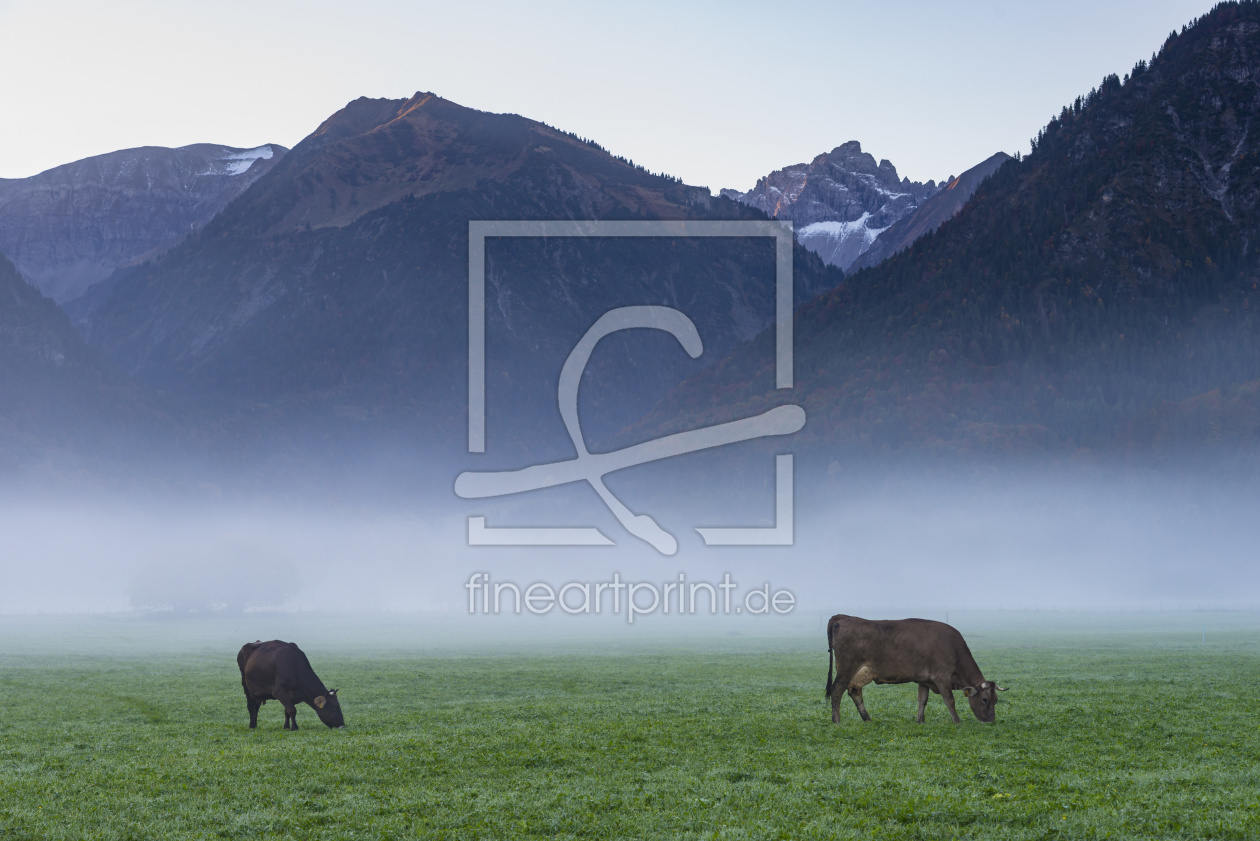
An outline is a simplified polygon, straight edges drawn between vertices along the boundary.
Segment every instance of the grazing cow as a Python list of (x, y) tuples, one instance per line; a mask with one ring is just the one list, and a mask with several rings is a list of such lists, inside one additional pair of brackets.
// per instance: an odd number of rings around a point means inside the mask
[(832, 617), (828, 622), (829, 670), (825, 696), (832, 700), (832, 721), (838, 723), (842, 697), (846, 689), (863, 720), (871, 720), (863, 703), (862, 688), (869, 683), (892, 684), (915, 682), (919, 685), (917, 723), (923, 723), (929, 691), (940, 694), (955, 724), (961, 722), (954, 705), (953, 690), (963, 690), (977, 719), (989, 723), (995, 722), (996, 692), (1007, 690), (985, 679), (959, 631), (948, 624), (922, 619), (873, 621), (841, 614)]
[(259, 708), (269, 699), (280, 700), (285, 712), (284, 730), (297, 730), (296, 703), (303, 702), (312, 707), (322, 722), (331, 728), (345, 727), (336, 689), (328, 690), (314, 672), (306, 656), (295, 643), (274, 640), (244, 644), (237, 657), (250, 718), (249, 728), (256, 728)]

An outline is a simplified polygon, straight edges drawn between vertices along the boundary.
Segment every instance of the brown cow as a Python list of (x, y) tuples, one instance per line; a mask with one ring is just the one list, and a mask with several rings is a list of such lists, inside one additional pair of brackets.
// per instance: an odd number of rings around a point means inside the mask
[(269, 699), (280, 700), (285, 712), (284, 730), (297, 730), (296, 703), (303, 702), (311, 706), (323, 723), (332, 728), (345, 727), (336, 689), (328, 690), (313, 670), (305, 654), (294, 643), (274, 640), (244, 644), (237, 656), (250, 719), (249, 728), (256, 728), (259, 708)]
[(996, 692), (1007, 690), (984, 678), (959, 630), (945, 623), (922, 619), (886, 620), (876, 621), (840, 614), (830, 618), (827, 628), (829, 651), (829, 670), (826, 693), (832, 702), (832, 721), (839, 722), (841, 699), (846, 689), (863, 720), (871, 720), (863, 703), (862, 688), (872, 682), (879, 684), (915, 683), (919, 685), (917, 722), (922, 723), (930, 690), (941, 695), (955, 724), (960, 722), (951, 690), (963, 690), (977, 719), (989, 723), (995, 722)]

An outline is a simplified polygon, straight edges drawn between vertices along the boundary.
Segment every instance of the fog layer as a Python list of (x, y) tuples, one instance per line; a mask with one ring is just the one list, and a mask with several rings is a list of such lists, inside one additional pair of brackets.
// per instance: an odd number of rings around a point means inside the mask
[[(798, 472), (795, 484), (793, 546), (705, 547), (695, 526), (772, 526), (775, 517), (773, 465), (723, 477), (720, 458), (681, 460), (668, 477), (645, 466), (636, 476), (609, 476), (609, 486), (635, 513), (648, 513), (679, 540), (678, 554), (666, 556), (626, 532), (585, 483), (489, 500), (442, 499), (356, 506), (343, 502), (302, 502), (301, 487), (282, 495), (162, 502), (110, 494), (65, 499), (7, 496), (0, 504), (0, 612), (143, 611), (168, 614), (255, 611), (389, 610), (468, 614), (472, 574), (523, 587), (540, 581), (556, 589), (568, 582), (633, 581), (721, 581), (726, 573), (744, 589), (768, 585), (794, 593), (793, 612), (844, 612), (896, 615), (952, 610), (1255, 608), (1260, 602), (1254, 549), (1260, 538), (1251, 485), (1218, 483), (1209, 475), (1057, 470), (960, 477)], [(603, 547), (469, 547), (468, 516), (483, 516), (490, 526), (584, 526), (597, 528), (614, 543)], [(548, 613), (581, 626), (585, 617)], [(696, 623), (708, 617), (702, 599)]]

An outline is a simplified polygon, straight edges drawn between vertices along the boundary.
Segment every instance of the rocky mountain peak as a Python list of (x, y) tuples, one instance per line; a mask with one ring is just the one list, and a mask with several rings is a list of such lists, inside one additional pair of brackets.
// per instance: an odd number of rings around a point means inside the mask
[[(220, 221), (227, 227), (246, 217), (266, 225), (259, 230), (269, 236), (309, 228), (345, 227), (367, 214), (401, 200), (470, 189), (489, 182), (501, 182), (544, 158), (568, 168), (624, 171), (611, 180), (646, 177), (647, 173), (574, 136), (514, 114), (494, 114), (468, 108), (428, 92), (419, 92), (407, 99), (390, 100), (359, 98), (328, 118), (287, 156), (275, 183), (285, 183), (284, 189), (259, 189)], [(621, 196), (628, 204), (641, 202), (645, 194), (631, 189)], [(589, 174), (582, 179), (590, 185), (589, 196), (595, 193)]]
[(919, 183), (900, 177), (894, 165), (885, 158), (878, 161), (854, 139), (817, 156), (808, 164), (796, 164), (774, 172), (760, 179), (750, 192), (723, 190), (722, 195), (757, 208), (774, 218), (789, 219), (795, 224), (798, 241), (829, 264), (846, 269), (871, 245), (881, 232), (914, 211), (920, 203), (938, 191), (935, 181)]
[(831, 165), (850, 172), (873, 174), (890, 183), (900, 183), (895, 166), (888, 159), (881, 159), (877, 162), (871, 154), (863, 151), (859, 141), (853, 140), (836, 147), (830, 152), (820, 154), (811, 162), (811, 166)]
[(429, 92), (418, 92), (409, 98), (402, 100), (362, 97), (352, 101), (326, 119), (302, 144), (309, 147), (329, 142), (364, 134), (405, 117), (424, 105), (433, 102), (454, 105)]

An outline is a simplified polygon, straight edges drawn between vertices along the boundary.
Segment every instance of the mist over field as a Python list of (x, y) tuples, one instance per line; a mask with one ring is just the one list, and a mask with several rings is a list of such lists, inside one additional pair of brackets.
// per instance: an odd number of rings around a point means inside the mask
[[(698, 525), (770, 526), (774, 518), (774, 474), (770, 464), (734, 464), (718, 451), (611, 475), (608, 486), (637, 513), (648, 513), (679, 540), (679, 553), (667, 557), (624, 531), (588, 486), (582, 483), (489, 500), (378, 494), (362, 504), (298, 488), (266, 495), (172, 496), (160, 501), (151, 492), (6, 495), (0, 503), (0, 530), (5, 536), (0, 613), (135, 611), (170, 617), (264, 611), (416, 611), (453, 618), (469, 614), (469, 576), (481, 572), (494, 582), (562, 584), (613, 580), (652, 582), (720, 582), (727, 573), (741, 591), (765, 585), (793, 592), (793, 610), (752, 619), (770, 625), (786, 616), (838, 612), (895, 616), (967, 610), (1059, 609), (1063, 610), (1254, 609), (1260, 580), (1254, 553), (1260, 534), (1249, 480), (1221, 481), (1218, 473), (1072, 467), (949, 473), (799, 470), (795, 484), (795, 545), (776, 547), (708, 547), (694, 530)], [(484, 515), (489, 526), (595, 526), (617, 545), (608, 547), (469, 547), (467, 516)], [(606, 603), (601, 614), (568, 616), (556, 608), (530, 621), (560, 621), (577, 632), (609, 617)], [(712, 617), (703, 598), (687, 627), (701, 633)], [(511, 598), (501, 602), (503, 614), (513, 611)], [(659, 621), (660, 612), (635, 621)]]

